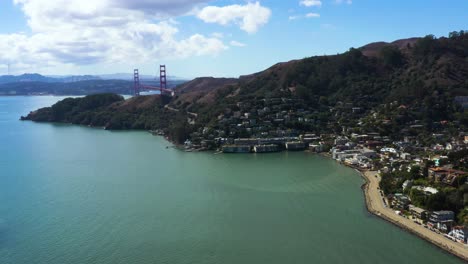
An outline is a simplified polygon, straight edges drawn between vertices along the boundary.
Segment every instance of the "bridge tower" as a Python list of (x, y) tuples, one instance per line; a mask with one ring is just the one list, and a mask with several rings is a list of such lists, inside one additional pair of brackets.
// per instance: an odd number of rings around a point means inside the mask
[(139, 73), (138, 69), (134, 69), (134, 88), (133, 95), (135, 96), (139, 96), (140, 94), (140, 86)]
[(167, 88), (166, 71), (166, 66), (164, 65), (160, 65), (160, 91), (162, 95), (164, 89), (165, 91)]

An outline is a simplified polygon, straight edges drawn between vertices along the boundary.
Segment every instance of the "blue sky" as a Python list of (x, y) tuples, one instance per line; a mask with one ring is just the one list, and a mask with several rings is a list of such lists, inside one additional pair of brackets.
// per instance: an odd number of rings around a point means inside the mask
[(103, 1), (89, 0), (1, 0), (0, 7), (0, 74), (7, 74), (7, 65), (11, 64), (12, 73), (36, 72), (44, 74), (100, 74), (120, 72), (129, 72), (138, 67), (143, 74), (155, 74), (158, 64), (166, 64), (170, 75), (185, 77), (209, 76), (232, 77), (260, 71), (278, 62), (318, 55), (342, 53), (352, 47), (359, 47), (371, 42), (388, 41), (430, 34), (445, 36), (452, 30), (468, 29), (468, 0), (435, 1), (429, 0), (401, 1), (342, 0), (244, 1), (225, 0), (221, 1), (193, 0), (107, 0)]

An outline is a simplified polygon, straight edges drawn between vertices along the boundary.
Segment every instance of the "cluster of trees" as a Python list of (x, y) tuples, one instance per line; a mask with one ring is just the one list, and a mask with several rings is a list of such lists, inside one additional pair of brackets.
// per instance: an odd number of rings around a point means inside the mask
[(409, 195), (413, 204), (431, 211), (448, 210), (453, 211), (459, 216), (457, 221), (461, 224), (466, 224), (464, 215), (460, 215), (464, 210), (465, 207), (468, 206), (468, 202), (465, 197), (468, 195), (468, 185), (463, 185), (458, 188), (453, 188), (449, 187), (443, 188), (436, 194), (428, 195), (421, 191), (416, 189), (412, 189), (409, 191)]
[(462, 150), (451, 152), (448, 155), (448, 156), (450, 163), (461, 170), (468, 171), (468, 149), (464, 149)]
[(29, 119), (41, 122), (56, 122), (77, 123), (73, 121), (77, 119), (77, 118), (82, 119), (81, 117), (89, 113), (89, 114), (101, 108), (106, 107), (114, 103), (125, 101), (122, 96), (114, 94), (98, 94), (96, 95), (92, 95), (81, 98), (67, 98), (58, 102), (52, 106), (43, 108), (31, 113), (27, 117), (23, 117), (20, 119)]
[(31, 113), (26, 117), (22, 117), (23, 120), (31, 120), (41, 122), (57, 122), (68, 123), (98, 127), (105, 127), (106, 129), (117, 130), (131, 129), (142, 130), (163, 130), (173, 140), (178, 143), (185, 141), (189, 136), (193, 129), (187, 122), (185, 115), (165, 109), (164, 105), (168, 103), (170, 98), (158, 95), (152, 96), (141, 96), (125, 101), (122, 96), (114, 94), (96, 94), (80, 98), (67, 98), (58, 102), (50, 107), (43, 108)]
[(407, 180), (415, 180), (419, 179), (423, 177), (420, 172), (421, 170), (419, 166), (413, 166), (409, 172), (405, 171), (399, 171), (384, 173), (381, 176), (380, 187), (383, 192), (387, 194), (394, 193), (403, 193), (403, 189), (402, 184)]

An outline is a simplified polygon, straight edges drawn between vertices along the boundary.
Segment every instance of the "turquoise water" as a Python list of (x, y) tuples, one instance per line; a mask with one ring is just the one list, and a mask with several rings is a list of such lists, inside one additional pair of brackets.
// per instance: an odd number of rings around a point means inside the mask
[(459, 263), (460, 261), (429, 244), (371, 215), (366, 211), (360, 187), (364, 181), (352, 170), (341, 166), (327, 159), (308, 153), (281, 153), (261, 155), (215, 155), (211, 153), (186, 153), (173, 149), (167, 141), (144, 132), (113, 132), (77, 126), (35, 123), (18, 121), (19, 117), (38, 107), (48, 106), (61, 98), (55, 97), (0, 97), (0, 264), (125, 263), (407, 263)]

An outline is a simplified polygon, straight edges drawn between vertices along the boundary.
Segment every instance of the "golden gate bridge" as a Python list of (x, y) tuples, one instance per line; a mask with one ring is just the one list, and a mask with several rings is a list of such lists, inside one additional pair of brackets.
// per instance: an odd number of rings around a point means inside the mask
[(134, 80), (133, 95), (135, 96), (139, 96), (141, 92), (142, 91), (147, 90), (154, 91), (158, 91), (161, 93), (159, 94), (164, 94), (173, 96), (174, 94), (174, 90), (167, 88), (166, 67), (165, 65), (160, 65), (159, 86), (159, 87), (142, 84), (140, 81), (139, 75), (139, 71), (138, 69), (134, 69)]

